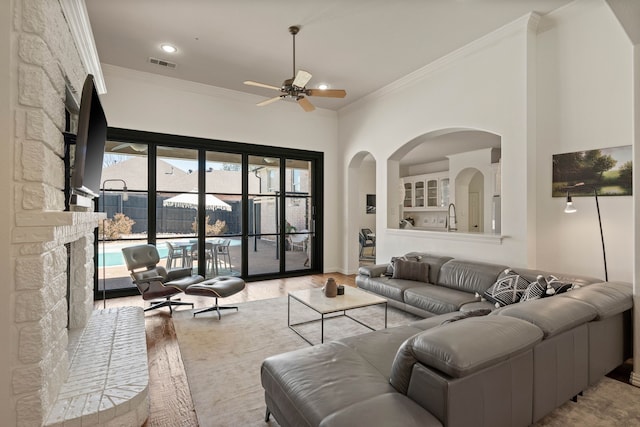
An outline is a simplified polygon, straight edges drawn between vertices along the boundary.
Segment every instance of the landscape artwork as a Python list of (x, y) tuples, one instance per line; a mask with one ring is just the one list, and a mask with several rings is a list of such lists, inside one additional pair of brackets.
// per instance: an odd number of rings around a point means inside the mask
[(552, 197), (565, 197), (567, 192), (566, 188), (584, 182), (584, 186), (571, 189), (571, 196), (592, 196), (594, 188), (599, 196), (625, 196), (632, 195), (632, 145), (624, 146), (606, 148), (553, 155)]

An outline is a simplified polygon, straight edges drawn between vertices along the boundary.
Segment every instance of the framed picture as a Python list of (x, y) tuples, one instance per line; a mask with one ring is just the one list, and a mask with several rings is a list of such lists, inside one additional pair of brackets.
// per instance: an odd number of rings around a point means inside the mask
[(552, 197), (566, 197), (566, 187), (581, 183), (586, 184), (582, 190), (578, 187), (571, 190), (571, 196), (593, 196), (593, 189), (597, 190), (598, 196), (623, 196), (632, 195), (632, 145), (606, 148), (553, 155)]
[(374, 194), (367, 194), (366, 197), (366, 213), (369, 214), (375, 214), (376, 212), (376, 195)]

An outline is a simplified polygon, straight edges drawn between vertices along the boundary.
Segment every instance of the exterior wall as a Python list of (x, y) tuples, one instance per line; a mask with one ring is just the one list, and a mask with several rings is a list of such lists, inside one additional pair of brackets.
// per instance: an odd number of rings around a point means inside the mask
[(86, 74), (58, 1), (40, 0), (16, 0), (11, 3), (12, 20), (8, 61), (11, 67), (11, 76), (9, 80), (11, 128), (12, 132), (3, 148), (2, 159), (9, 159), (10, 166), (2, 172), (11, 174), (5, 187), (10, 188), (11, 196), (6, 198), (2, 213), (3, 223), (10, 224), (10, 238), (2, 239), (0, 253), (10, 254), (11, 268), (5, 272), (6, 299), (11, 301), (8, 323), (11, 334), (9, 347), (11, 351), (9, 363), (10, 392), (7, 411), (2, 411), (5, 425), (30, 426), (42, 425), (67, 375), (69, 365), (67, 317), (67, 253), (64, 243), (71, 243), (73, 263), (69, 328), (82, 327), (90, 316), (93, 298), (93, 232), (99, 216), (93, 213), (64, 212), (64, 143), (62, 133), (65, 123), (65, 102), (67, 85), (75, 91), (78, 98)]

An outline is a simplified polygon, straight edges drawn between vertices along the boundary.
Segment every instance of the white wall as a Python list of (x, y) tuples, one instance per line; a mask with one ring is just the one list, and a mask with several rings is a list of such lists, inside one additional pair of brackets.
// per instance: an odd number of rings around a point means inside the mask
[(337, 113), (328, 110), (318, 109), (310, 113), (304, 113), (296, 103), (282, 102), (259, 108), (254, 105), (263, 98), (242, 93), (103, 64), (103, 70), (108, 92), (101, 97), (109, 125), (114, 127), (273, 146), (319, 151), (324, 152), (325, 172), (324, 184), (325, 188), (324, 201), (325, 238), (324, 269), (329, 272), (340, 270), (341, 237), (338, 232), (339, 192), (338, 178), (333, 165), (338, 164), (337, 139)]
[[(415, 250), (424, 250), (476, 259), (493, 260), (516, 265), (527, 265), (529, 260), (528, 236), (531, 232), (528, 216), (535, 213), (527, 191), (527, 178), (532, 169), (526, 161), (530, 131), (527, 125), (530, 102), (528, 95), (528, 78), (531, 67), (528, 61), (529, 45), (533, 36), (529, 25), (535, 26), (536, 19), (527, 16), (441, 60), (339, 111), (339, 143), (344, 149), (345, 177), (350, 160), (361, 151), (369, 151), (377, 160), (377, 260), (384, 263), (392, 256)], [(409, 232), (396, 237), (401, 230), (388, 234), (386, 224), (398, 224), (397, 194), (387, 194), (387, 177), (398, 176), (397, 162), (386, 162), (391, 157), (400, 155), (396, 152), (406, 143), (418, 137), (443, 130), (460, 128), (482, 130), (499, 135), (502, 139), (503, 175), (510, 178), (503, 181), (503, 199), (524, 209), (503, 211), (503, 233), (509, 236), (502, 245), (487, 247), (485, 243), (476, 243), (434, 240)], [(357, 238), (348, 225), (358, 218), (351, 212), (341, 231), (350, 240)], [(343, 262), (348, 272), (356, 272), (357, 260), (347, 252)], [(390, 206), (389, 213), (384, 208), (388, 200)], [(397, 185), (390, 185), (390, 191), (395, 191)]]
[[(614, 15), (604, 1), (578, 1), (551, 14), (540, 23), (538, 41), (538, 81), (537, 138), (538, 186), (536, 207), (538, 220), (536, 226), (539, 237), (537, 251), (538, 267), (556, 271), (574, 272), (604, 278), (604, 272), (600, 237), (594, 197), (581, 197), (572, 199), (579, 212), (571, 215), (563, 214), (565, 198), (551, 198), (552, 158), (554, 154), (633, 144), (633, 58), (632, 45)], [(610, 280), (633, 281), (633, 202), (631, 197), (599, 197)]]
[(360, 222), (357, 229), (364, 228), (368, 228), (375, 232), (376, 228), (376, 214), (367, 214), (365, 209), (366, 201), (366, 195), (371, 194), (376, 195), (376, 162), (363, 162), (359, 170), (359, 197), (358, 195), (360, 210)]
[[(604, 277), (595, 207), (592, 197), (575, 200), (580, 212), (569, 219), (562, 212), (565, 201), (551, 197), (551, 155), (557, 153), (632, 144), (632, 105), (632, 46), (604, 0), (579, 0), (541, 19), (536, 30), (536, 19), (521, 19), (412, 74), (339, 112), (339, 140), (345, 151), (345, 168), (354, 155), (366, 148), (378, 159), (377, 188), (378, 205), (377, 222), (378, 262), (386, 262), (390, 257), (412, 250), (429, 250), (461, 257)], [(396, 159), (404, 144), (418, 137), (454, 128), (477, 129), (494, 133), (502, 137), (502, 243), (455, 241), (407, 232), (385, 232), (387, 224), (395, 224), (398, 210), (395, 194), (387, 194), (387, 182), (397, 168)], [(631, 197), (602, 197), (601, 202), (610, 279), (631, 281), (633, 268), (633, 218)], [(353, 258), (348, 256), (343, 260), (349, 272), (355, 272)], [(381, 208), (388, 200), (390, 205), (388, 212)], [(348, 235), (348, 219), (342, 231)]]

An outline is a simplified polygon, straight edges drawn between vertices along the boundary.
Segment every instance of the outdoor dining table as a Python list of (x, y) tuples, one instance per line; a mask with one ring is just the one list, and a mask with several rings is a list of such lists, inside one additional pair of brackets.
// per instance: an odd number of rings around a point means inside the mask
[(170, 245), (170, 251), (168, 255), (168, 267), (171, 268), (174, 260), (181, 259), (181, 268), (190, 267), (192, 264), (191, 248), (194, 244), (193, 242), (183, 241), (174, 241), (168, 242)]
[[(191, 267), (193, 264), (193, 260), (198, 258), (193, 256), (193, 252), (197, 250), (197, 240), (192, 240), (188, 241), (175, 241), (169, 242), (174, 249), (173, 260), (180, 259), (182, 263), (182, 267)], [(205, 242), (205, 259), (209, 258), (212, 264), (211, 271), (216, 276), (218, 276), (218, 247), (224, 244), (224, 240), (217, 238), (212, 239), (207, 239)]]

